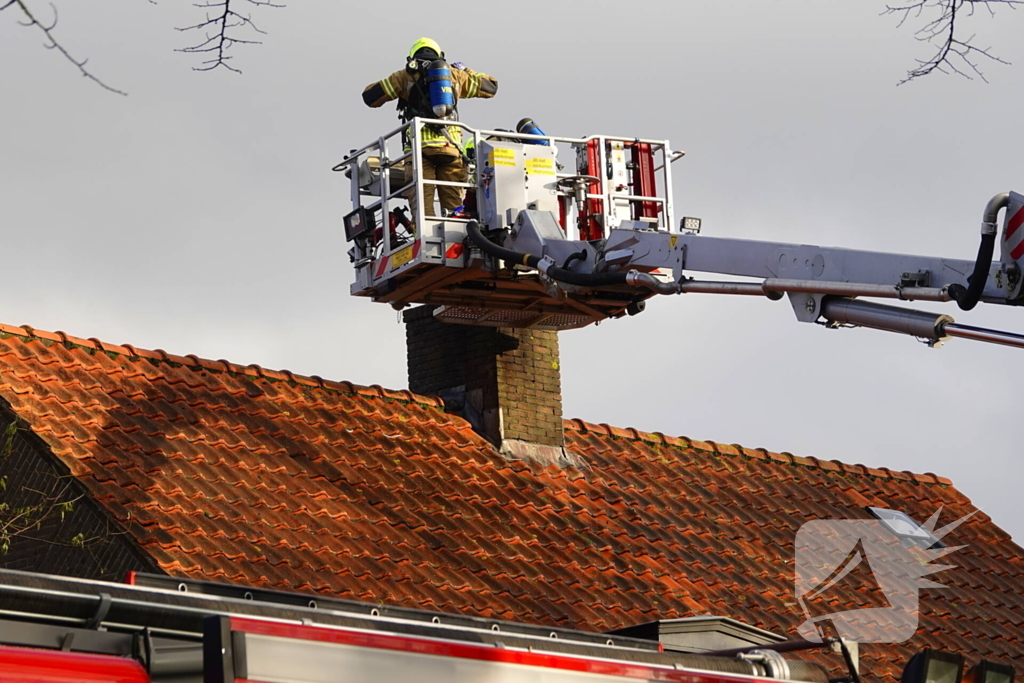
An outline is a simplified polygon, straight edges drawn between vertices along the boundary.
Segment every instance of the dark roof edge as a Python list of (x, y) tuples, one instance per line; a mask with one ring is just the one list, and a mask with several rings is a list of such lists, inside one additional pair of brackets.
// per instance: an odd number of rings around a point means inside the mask
[(378, 385), (364, 386), (345, 381), (326, 380), (318, 376), (307, 376), (295, 374), (288, 370), (270, 370), (255, 364), (243, 366), (222, 359), (215, 361), (198, 357), (193, 354), (182, 356), (170, 354), (161, 349), (152, 350), (138, 349), (129, 344), (117, 345), (107, 343), (95, 338), (84, 339), (68, 335), (62, 331), (50, 332), (35, 329), (27, 325), (18, 327), (0, 324), (0, 335), (22, 337), (29, 341), (36, 340), (46, 343), (57, 343), (69, 349), (80, 348), (90, 353), (101, 352), (111, 355), (118, 355), (137, 360), (142, 359), (201, 369), (211, 372), (246, 376), (274, 381), (281, 381), (371, 398), (421, 404), (426, 407), (443, 409), (443, 403), (440, 398), (417, 395), (408, 390), (395, 391), (386, 389)]
[(720, 444), (713, 441), (702, 441), (683, 436), (677, 437), (667, 436), (659, 432), (649, 433), (632, 428), (623, 429), (604, 424), (593, 424), (577, 418), (563, 421), (564, 429), (582, 434), (593, 433), (603, 436), (686, 449), (700, 450), (716, 455), (731, 457), (743, 457), (801, 467), (811, 467), (840, 474), (852, 474), (899, 481), (908, 481), (934, 485), (953, 486), (952, 480), (931, 473), (919, 474), (907, 471), (894, 471), (887, 468), (873, 468), (857, 464), (848, 464), (835, 460), (824, 460), (814, 457), (800, 457), (787, 452), (775, 453), (762, 448), (752, 449), (736, 444), (730, 445)]

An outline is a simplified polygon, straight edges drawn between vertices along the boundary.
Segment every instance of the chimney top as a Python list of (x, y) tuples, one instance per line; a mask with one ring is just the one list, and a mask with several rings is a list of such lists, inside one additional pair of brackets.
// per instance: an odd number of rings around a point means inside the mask
[(489, 327), (440, 322), (434, 316), (434, 306), (421, 306), (405, 312), (403, 318), (406, 325), (409, 386), (413, 392), (441, 396), (449, 412), (462, 416), (506, 458), (567, 466), (583, 466), (582, 460), (564, 450), (558, 341), (556, 331), (524, 328)]

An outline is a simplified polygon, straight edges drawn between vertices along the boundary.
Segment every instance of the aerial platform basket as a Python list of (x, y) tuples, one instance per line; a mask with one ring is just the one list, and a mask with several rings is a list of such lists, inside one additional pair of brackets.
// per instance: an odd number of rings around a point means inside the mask
[[(617, 263), (593, 263), (606, 254), (609, 236), (618, 228), (662, 233), (668, 238), (679, 233), (673, 223), (671, 163), (683, 155), (672, 151), (668, 142), (606, 136), (570, 138), (473, 129), (459, 122), (416, 119), (350, 154), (334, 168), (350, 178), (352, 210), (345, 218), (346, 238), (353, 243), (349, 253), (356, 274), (350, 293), (401, 308), (411, 304), (437, 304), (436, 317), (447, 322), (481, 325), (554, 329), (576, 328), (642, 310), (644, 300), (655, 294), (651, 289), (613, 284), (569, 287), (556, 285), (539, 269), (506, 261), (483, 251), (468, 237), (467, 228), (471, 220), (493, 241), (550, 258), (569, 271), (580, 268), (587, 258), (586, 270), (617, 271)], [(466, 147), (476, 152), (468, 162), (468, 182), (447, 182), (424, 179), (421, 156), (407, 150), (420, 148), (422, 126), (443, 126), (460, 130)], [(423, 196), (424, 184), (456, 186), (467, 196), (463, 210), (443, 217), (434, 205), (408, 199)], [(646, 265), (631, 262), (630, 267), (656, 274), (662, 269), (654, 262)], [(681, 264), (663, 263), (678, 278)]]

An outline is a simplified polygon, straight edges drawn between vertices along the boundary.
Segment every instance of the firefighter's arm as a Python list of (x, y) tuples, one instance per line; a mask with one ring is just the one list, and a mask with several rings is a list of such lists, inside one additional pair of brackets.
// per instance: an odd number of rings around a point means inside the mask
[(396, 99), (404, 93), (405, 81), (407, 77), (405, 71), (397, 71), (381, 81), (375, 82), (367, 86), (362, 93), (362, 99), (367, 106), (375, 108), (380, 107), (387, 102)]
[(470, 98), (474, 97), (487, 98), (491, 98), (496, 94), (498, 86), (498, 80), (484, 73), (474, 71), (470, 69), (463, 70), (452, 70), (452, 78), (458, 81), (460, 93), (460, 98)]

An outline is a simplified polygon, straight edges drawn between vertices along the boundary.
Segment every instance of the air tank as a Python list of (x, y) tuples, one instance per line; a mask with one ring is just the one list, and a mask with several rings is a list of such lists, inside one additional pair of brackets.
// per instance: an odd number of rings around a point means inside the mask
[(430, 63), (427, 69), (426, 76), (428, 85), (430, 102), (433, 113), (438, 118), (444, 118), (448, 116), (454, 111), (455, 101), (450, 69), (447, 63), (442, 59), (437, 59)]
[[(516, 131), (519, 133), (542, 136), (547, 134), (530, 118), (524, 118), (517, 123)], [(549, 142), (545, 140), (524, 140), (524, 144), (532, 144), (548, 146)]]

